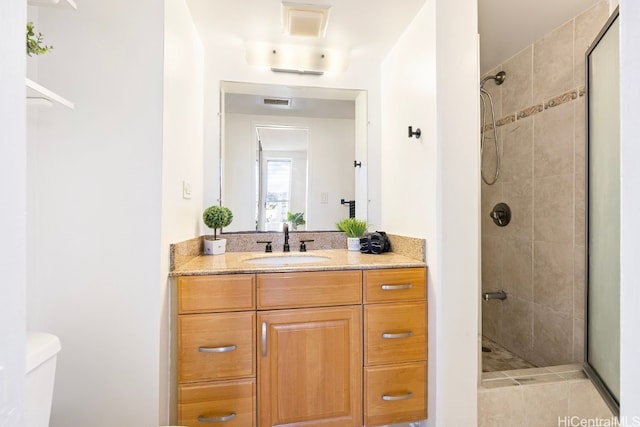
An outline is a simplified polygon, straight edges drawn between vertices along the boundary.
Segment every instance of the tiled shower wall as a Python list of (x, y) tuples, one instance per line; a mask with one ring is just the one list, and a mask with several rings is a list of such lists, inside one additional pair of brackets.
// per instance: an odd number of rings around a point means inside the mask
[[(489, 80), (484, 86), (492, 95), (495, 106), (498, 135), (501, 147), (501, 173), (497, 183), (491, 186), (482, 183), (482, 292), (504, 289), (509, 297), (505, 300), (482, 301), (484, 335), (538, 366), (557, 365), (582, 361), (584, 352), (585, 208), (584, 186), (585, 182), (585, 52), (608, 18), (608, 1), (600, 1), (591, 8), (553, 31), (486, 74), (491, 76), (499, 71), (506, 71), (506, 81), (499, 87)], [(512, 211), (512, 222), (506, 227), (497, 227), (488, 215), (497, 202), (506, 202)], [(483, 158), (485, 176), (491, 177), (495, 166), (492, 132), (486, 131)]]

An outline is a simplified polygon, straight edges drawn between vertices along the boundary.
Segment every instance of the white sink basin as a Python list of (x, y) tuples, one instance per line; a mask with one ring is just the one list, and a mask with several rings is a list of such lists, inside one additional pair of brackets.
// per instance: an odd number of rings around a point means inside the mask
[(245, 262), (255, 264), (271, 266), (277, 266), (292, 265), (324, 262), (329, 260), (330, 258), (322, 256), (306, 255), (276, 255), (274, 256), (266, 256), (247, 259)]

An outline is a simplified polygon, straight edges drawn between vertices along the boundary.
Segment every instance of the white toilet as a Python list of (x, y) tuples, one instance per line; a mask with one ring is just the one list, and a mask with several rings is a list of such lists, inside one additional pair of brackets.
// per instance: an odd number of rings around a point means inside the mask
[(59, 337), (47, 333), (27, 331), (26, 360), (26, 427), (48, 427), (50, 417), (54, 386), (57, 355), (61, 348)]

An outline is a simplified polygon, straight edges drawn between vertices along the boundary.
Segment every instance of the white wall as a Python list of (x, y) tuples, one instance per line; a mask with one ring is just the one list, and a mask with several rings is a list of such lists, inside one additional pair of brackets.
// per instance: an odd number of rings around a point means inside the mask
[(246, 65), (244, 48), (221, 45), (214, 47), (207, 47), (205, 54), (205, 117), (204, 194), (204, 206), (217, 205), (220, 195), (219, 169), (220, 145), (220, 123), (218, 118), (220, 114), (220, 81), (225, 80), (258, 83), (368, 90), (368, 114), (369, 126), (368, 139), (369, 207), (368, 220), (376, 228), (380, 222), (380, 172), (379, 168), (380, 150), (380, 96), (379, 63), (351, 61), (347, 72), (327, 73), (322, 76), (298, 75), (272, 72), (268, 70)]
[(477, 0), (438, 1), (436, 17), (437, 27), (438, 135), (439, 151), (438, 155), (439, 173), (437, 204), (438, 208), (438, 227), (440, 286), (437, 290), (441, 312), (437, 314), (435, 330), (439, 335), (437, 355), (438, 369), (436, 380), (437, 395), (440, 399), (436, 406), (438, 415), (443, 416), (447, 425), (477, 425), (478, 335), (479, 331), (478, 314), (480, 291), (480, 182), (478, 78)]
[[(471, 0), (454, 3), (444, 0), (429, 0), (383, 63), (382, 88), (383, 117), (382, 138), (382, 226), (387, 231), (426, 238), (429, 273), (429, 402), (429, 425), (477, 425), (477, 347), (479, 280), (478, 268), (479, 246), (479, 168), (477, 84), (477, 4)], [(421, 140), (406, 137), (408, 125), (422, 129)]]
[(640, 225), (638, 221), (640, 214), (640, 171), (637, 166), (637, 162), (640, 157), (640, 130), (637, 125), (637, 120), (640, 115), (640, 106), (637, 102), (640, 98), (640, 56), (640, 4), (635, 0), (620, 0), (621, 44), (621, 221), (621, 322), (621, 415), (631, 423), (640, 419), (640, 367), (638, 363), (640, 356), (640, 310), (640, 289), (638, 285), (640, 270), (638, 259), (640, 252)]
[(57, 108), (41, 112), (38, 125), (39, 135), (29, 140), (30, 150), (28, 165), (33, 204), (28, 214), (34, 218), (29, 233), (28, 255), (33, 268), (28, 271), (28, 328), (49, 331), (61, 337), (62, 350), (59, 356), (51, 426), (71, 426), (158, 425), (161, 294), (161, 227), (163, 58), (164, 4), (153, 0), (129, 1), (83, 0), (76, 12), (50, 8), (39, 9), (39, 29), (56, 49), (38, 60), (39, 78), (46, 85), (75, 102), (75, 111)]
[[(223, 204), (232, 209), (234, 216), (233, 223), (224, 231), (242, 231), (253, 230), (255, 225), (255, 197), (251, 197), (255, 192), (255, 156), (256, 152), (254, 127), (258, 124), (304, 127), (309, 129), (308, 154), (307, 207), (299, 210), (305, 211), (306, 230), (335, 230), (335, 223), (340, 219), (348, 216), (348, 208), (340, 203), (340, 199), (352, 200), (355, 196), (353, 171), (355, 127), (355, 120), (294, 117), (287, 118), (272, 116), (237, 114), (226, 114), (225, 123), (226, 143), (224, 155), (224, 167), (233, 174), (233, 180), (225, 180), (223, 193), (224, 199)], [(329, 203), (325, 204), (320, 203), (320, 192), (327, 192), (329, 196)]]
[[(437, 158), (440, 144), (437, 139), (436, 88), (436, 0), (430, 0), (423, 8), (384, 62), (382, 66), (382, 115), (383, 119), (382, 130), (382, 228), (391, 233), (425, 238), (427, 242), (428, 286), (429, 359), (428, 386), (430, 425), (436, 425), (441, 416), (437, 412), (438, 397), (436, 391), (439, 367), (437, 349), (443, 339), (436, 333), (437, 315), (441, 306), (438, 295), (440, 284), (439, 278), (436, 198), (438, 181)], [(407, 138), (407, 126), (422, 129), (421, 139)]]
[[(340, 205), (340, 199), (355, 200), (355, 183), (353, 163), (355, 156), (355, 151), (353, 142), (355, 138), (354, 120), (322, 119), (317, 119), (310, 130), (309, 156), (308, 189), (308, 220), (307, 230), (336, 230), (335, 224), (341, 219), (349, 216), (348, 205)], [(321, 194), (324, 192), (328, 193), (328, 204), (321, 203)]]
[[(354, 160), (360, 163), (360, 166), (355, 167), (355, 178), (356, 192), (355, 196), (356, 204), (356, 218), (367, 220), (371, 225), (376, 224), (380, 224), (379, 220), (380, 214), (378, 206), (377, 212), (372, 212), (370, 219), (368, 209), (369, 208), (368, 195), (369, 189), (367, 183), (369, 178), (368, 173), (368, 149), (367, 145), (368, 133), (368, 121), (367, 114), (368, 94), (364, 92), (357, 97), (355, 104), (355, 121), (356, 125), (355, 130), (355, 156)], [(379, 186), (379, 176), (371, 179)]]
[[(203, 164), (202, 160), (203, 144), (203, 100), (204, 96), (203, 75), (203, 48), (196, 31), (185, 0), (165, 0), (164, 77), (163, 147), (162, 160), (162, 218), (160, 290), (161, 311), (159, 320), (160, 330), (160, 365), (159, 416), (161, 424), (169, 424), (169, 412), (175, 408), (176, 396), (170, 393), (170, 362), (175, 363), (170, 357), (170, 309), (171, 283), (168, 278), (169, 268), (169, 244), (189, 239), (199, 235), (202, 211)], [(191, 199), (183, 198), (183, 180), (191, 184)]]
[(25, 73), (24, 49), (26, 2), (0, 2), (0, 101), (0, 213), (0, 234), (2, 241), (0, 248), (0, 267), (3, 282), (0, 287), (0, 425), (8, 427), (24, 426), (24, 402), (25, 342), (26, 314), (26, 192), (25, 97), (24, 77)]

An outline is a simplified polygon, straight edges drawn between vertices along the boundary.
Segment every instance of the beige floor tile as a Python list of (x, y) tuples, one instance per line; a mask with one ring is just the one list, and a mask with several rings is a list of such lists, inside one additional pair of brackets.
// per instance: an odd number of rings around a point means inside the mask
[(523, 387), (522, 389), (524, 402), (528, 403), (525, 408), (525, 417), (527, 421), (527, 427), (548, 427), (557, 425), (557, 418), (567, 413), (568, 406), (568, 386), (566, 382), (559, 382), (557, 383)]
[(524, 426), (525, 421), (524, 414), (525, 403), (522, 394), (521, 387), (505, 387), (507, 388), (484, 389), (480, 389), (478, 395), (478, 423), (479, 427), (505, 427)]
[(565, 380), (557, 374), (553, 373), (544, 374), (544, 375), (525, 376), (521, 376), (513, 378), (521, 385), (526, 385), (530, 386), (537, 385), (545, 383), (561, 382)]
[(569, 384), (569, 399), (568, 416), (575, 416), (587, 419), (602, 418), (608, 418), (613, 415), (602, 398), (589, 379), (582, 381), (574, 381)]
[(575, 364), (568, 364), (552, 366), (548, 366), (547, 369), (552, 372), (556, 373), (573, 372), (578, 371), (582, 371), (582, 364), (577, 363)]

